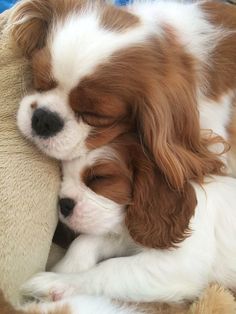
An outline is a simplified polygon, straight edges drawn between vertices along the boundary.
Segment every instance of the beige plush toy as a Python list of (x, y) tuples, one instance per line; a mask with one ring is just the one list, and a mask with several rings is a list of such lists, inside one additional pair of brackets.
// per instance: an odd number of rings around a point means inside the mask
[[(33, 274), (45, 269), (57, 220), (56, 206), (57, 196), (60, 180), (58, 163), (47, 158), (21, 136), (16, 127), (16, 115), (18, 103), (25, 91), (30, 85), (30, 68), (28, 62), (22, 58), (20, 53), (11, 41), (6, 26), (8, 16), (7, 12), (0, 16), (0, 286), (8, 300), (15, 305), (19, 299), (19, 286)], [(231, 293), (218, 286), (208, 287), (200, 300), (191, 305), (186, 304), (180, 306), (157, 304), (139, 304), (148, 314), (231, 314), (236, 313), (236, 303)], [(16, 314), (13, 308), (0, 297), (0, 314)], [(54, 263), (58, 257), (53, 250), (50, 259), (50, 264)]]

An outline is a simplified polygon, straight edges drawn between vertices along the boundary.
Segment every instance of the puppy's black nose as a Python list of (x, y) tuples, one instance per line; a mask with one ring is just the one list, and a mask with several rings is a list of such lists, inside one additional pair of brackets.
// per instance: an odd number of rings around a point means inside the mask
[(35, 131), (36, 135), (40, 136), (44, 138), (48, 138), (53, 136), (57, 134), (57, 133), (61, 131), (64, 125), (63, 121), (57, 113), (53, 112), (43, 109), (39, 108), (34, 111), (31, 124), (33, 130)]
[(69, 216), (72, 212), (75, 206), (75, 204), (74, 200), (73, 200), (69, 198), (63, 198), (59, 200), (59, 204), (60, 210), (63, 216), (65, 217)]

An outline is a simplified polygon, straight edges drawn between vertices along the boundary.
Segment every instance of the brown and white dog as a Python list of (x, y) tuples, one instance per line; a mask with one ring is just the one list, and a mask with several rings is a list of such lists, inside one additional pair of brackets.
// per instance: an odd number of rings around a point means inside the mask
[(148, 158), (138, 140), (128, 135), (123, 135), (108, 145), (92, 150), (85, 156), (69, 161), (63, 162), (63, 177), (60, 195), (60, 220), (74, 231), (83, 234), (74, 240), (63, 259), (49, 272), (37, 274), (23, 286), (22, 294), (41, 300), (56, 300), (78, 295), (100, 295), (125, 301), (146, 302), (152, 301), (177, 302), (198, 297), (209, 284), (216, 282), (229, 288), (236, 288), (236, 205), (235, 201), (236, 179), (222, 176), (213, 176), (205, 178), (205, 183), (201, 185), (193, 182), (186, 182), (182, 193), (168, 191), (163, 175), (153, 161)]
[[(14, 36), (25, 52), (32, 60), (35, 93), (23, 99), (18, 117), (19, 126), (23, 133), (34, 140), (36, 144), (48, 154), (59, 159), (71, 159), (107, 142), (130, 127), (138, 127), (145, 143), (161, 168), (165, 170), (166, 177), (173, 186), (180, 188), (186, 178), (200, 175), (214, 168), (214, 163), (210, 167), (208, 158), (212, 157), (206, 150), (206, 143), (200, 138), (198, 110), (200, 111), (200, 127), (212, 130), (222, 136), (227, 137), (225, 126), (229, 121), (230, 103), (234, 88), (234, 59), (235, 37), (231, 30), (235, 27), (235, 9), (215, 3), (193, 4), (188, 5), (174, 2), (134, 4), (125, 11), (96, 1), (60, 0), (55, 3), (51, 0), (24, 0), (19, 3), (12, 18)], [(213, 102), (222, 104), (221, 108), (225, 114), (217, 111), (218, 106), (213, 106)], [(228, 16), (225, 26), (223, 13)], [(219, 118), (215, 121), (213, 114)]]
[(170, 191), (166, 184), (164, 175), (155, 164), (147, 155), (134, 134), (123, 134), (108, 145), (90, 151), (86, 156), (71, 160), (62, 162), (62, 169), (63, 175), (59, 206), (61, 210), (59, 211), (60, 220), (76, 233), (100, 235), (106, 234), (112, 231), (119, 234), (123, 230), (124, 214), (126, 226), (131, 236), (135, 241), (148, 247), (165, 249), (176, 245), (184, 239), (188, 231), (189, 220), (193, 215), (197, 203), (194, 189), (190, 183), (186, 181), (183, 192)]
[[(82, 248), (91, 243), (92, 259), (90, 264), (84, 254), (80, 259), (88, 262), (80, 268), (91, 266), (91, 269), (77, 274), (40, 274), (26, 284), (24, 292), (34, 297), (58, 299), (79, 293), (94, 294), (104, 294), (110, 297), (141, 301), (159, 300), (176, 301), (196, 297), (209, 282), (216, 281), (234, 288), (235, 276), (235, 228), (234, 193), (236, 184), (234, 179), (215, 176), (211, 183), (200, 186), (192, 181), (203, 183), (205, 174), (222, 174), (223, 164), (217, 155), (224, 150), (223, 139), (229, 141), (235, 130), (231, 117), (236, 87), (236, 66), (235, 59), (236, 37), (236, 8), (216, 2), (180, 3), (173, 1), (135, 3), (125, 9), (116, 8), (99, 1), (63, 0), (23, 0), (17, 6), (11, 18), (12, 34), (32, 63), (34, 78), (34, 91), (23, 98), (18, 114), (18, 125), (23, 134), (49, 155), (64, 161), (69, 189), (62, 196), (61, 207), (64, 222), (76, 231), (92, 234), (92, 241), (87, 237), (84, 246), (82, 237), (78, 238), (80, 249), (75, 245), (65, 267), (58, 264), (55, 270), (62, 272), (74, 266), (78, 252), (83, 252)], [(128, 140), (128, 151), (119, 144), (119, 149), (114, 148), (115, 138), (130, 130), (139, 133), (138, 142)], [(223, 159), (232, 175), (236, 160), (230, 151)], [(124, 235), (121, 242), (103, 236), (109, 232)], [(96, 162), (104, 155), (107, 163), (101, 167)], [(114, 151), (120, 156), (118, 166), (114, 164)], [(98, 261), (114, 256), (122, 257), (107, 260), (94, 267)], [(79, 165), (79, 170), (87, 168), (82, 175), (76, 171)], [(100, 256), (103, 247), (110, 248)], [(146, 158), (140, 142), (146, 150)], [(188, 238), (189, 227), (193, 231)], [(123, 232), (124, 221), (127, 232)], [(177, 245), (177, 249), (167, 249)], [(126, 258), (121, 255), (133, 255)]]
[[(140, 141), (156, 164), (166, 185), (165, 189), (171, 200), (182, 193), (186, 194), (189, 180), (202, 182), (204, 175), (222, 172), (222, 164), (217, 155), (224, 150), (222, 139), (213, 134), (221, 135), (227, 142), (231, 140), (228, 128), (231, 124), (232, 102), (236, 88), (236, 64), (235, 60), (236, 42), (236, 7), (212, 1), (193, 3), (179, 3), (175, 1), (137, 2), (123, 9), (108, 5), (103, 1), (63, 0), (22, 0), (16, 7), (11, 18), (12, 35), (32, 63), (34, 82), (33, 91), (23, 98), (18, 113), (18, 125), (23, 134), (47, 154), (61, 160), (70, 160), (84, 155), (93, 149), (108, 143), (121, 134), (129, 130), (134, 130), (140, 134)], [(230, 151), (223, 160), (228, 164), (229, 172), (235, 171), (235, 158)], [(157, 248), (158, 243), (151, 243)]]

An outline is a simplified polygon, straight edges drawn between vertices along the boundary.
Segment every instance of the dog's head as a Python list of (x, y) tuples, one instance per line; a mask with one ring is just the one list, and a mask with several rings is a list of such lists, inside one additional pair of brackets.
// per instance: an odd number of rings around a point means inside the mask
[(134, 241), (146, 247), (159, 248), (167, 248), (175, 246), (188, 235), (189, 227), (189, 222), (194, 212), (196, 205), (196, 198), (194, 190), (190, 183), (186, 183), (183, 190), (175, 191), (167, 184), (164, 176), (146, 154), (135, 136), (123, 135), (108, 145), (91, 151), (85, 157), (63, 162), (63, 177), (60, 194), (59, 211), (61, 221), (76, 233), (103, 234), (110, 232), (118, 233), (122, 231), (125, 224)]
[(17, 6), (11, 18), (12, 32), (17, 42), (31, 61), (33, 71), (34, 91), (22, 99), (18, 114), (18, 125), (23, 134), (34, 142), (45, 153), (58, 159), (69, 160), (85, 154), (92, 149), (105, 145), (127, 130), (134, 129), (140, 134), (140, 140), (153, 158), (161, 172), (165, 174), (166, 181), (175, 189), (182, 189), (189, 179), (203, 180), (205, 174), (221, 172), (222, 164), (215, 155), (209, 152), (208, 145), (212, 143), (212, 137), (202, 138), (200, 130), (196, 94), (197, 87), (196, 58), (190, 55), (179, 42), (175, 31), (171, 26), (164, 24), (157, 25), (153, 19), (148, 20), (123, 9), (110, 6), (100, 1), (57, 0), (23, 0)]
[[(22, 99), (18, 114), (18, 125), (23, 134), (34, 142), (45, 153), (58, 159), (70, 159), (83, 154), (89, 150), (105, 144), (115, 137), (132, 127), (131, 111), (124, 92), (124, 78), (121, 73), (123, 66), (115, 55), (118, 50), (122, 50), (145, 37), (136, 30), (140, 27), (138, 19), (126, 12), (103, 4), (99, 1), (72, 1), (31, 0), (20, 2), (12, 17), (13, 34), (26, 55), (31, 61), (33, 73), (33, 91)], [(119, 69), (112, 70), (110, 66), (114, 61)], [(112, 15), (114, 19), (114, 23), (108, 19)]]

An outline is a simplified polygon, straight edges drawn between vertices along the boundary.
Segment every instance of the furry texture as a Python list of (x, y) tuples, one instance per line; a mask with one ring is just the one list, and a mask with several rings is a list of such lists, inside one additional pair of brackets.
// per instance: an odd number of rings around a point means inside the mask
[[(130, 307), (130, 311), (124, 309), (125, 304), (120, 304), (120, 310), (114, 306), (112, 312), (112, 305), (105, 300), (91, 297), (80, 297), (77, 303), (73, 299), (62, 302), (56, 302), (47, 305), (41, 304), (32, 304), (25, 307), (20, 310), (15, 309), (6, 301), (0, 292), (0, 308), (1, 314), (42, 314), (42, 309), (44, 314), (93, 314), (94, 308), (97, 314), (105, 314), (107, 309), (107, 314), (128, 314), (132, 313), (153, 314), (224, 314), (234, 314), (236, 310), (236, 302), (232, 294), (228, 291), (217, 285), (213, 285), (205, 290), (201, 298), (193, 303), (192, 305), (172, 305), (153, 303), (139, 304), (137, 309), (137, 305), (127, 304), (126, 307)], [(135, 312), (133, 312), (132, 308), (136, 308)]]
[[(167, 195), (164, 206), (168, 211), (176, 203), (178, 208), (183, 207), (185, 213), (192, 210), (192, 195), (189, 180), (202, 183), (206, 174), (222, 174), (226, 169), (233, 174), (228, 162), (228, 155), (218, 157), (228, 149), (224, 140), (229, 140), (228, 127), (231, 121), (232, 102), (236, 88), (235, 82), (236, 68), (234, 63), (236, 40), (236, 9), (227, 5), (213, 2), (195, 3), (182, 3), (175, 1), (154, 1), (135, 2), (125, 9), (109, 6), (104, 1), (24, 0), (18, 4), (11, 18), (12, 35), (24, 53), (32, 62), (34, 81), (34, 92), (22, 99), (18, 113), (18, 125), (23, 134), (47, 154), (61, 160), (68, 160), (85, 155), (93, 149), (108, 143), (121, 134), (131, 130), (139, 134), (139, 139), (149, 155), (155, 163), (162, 178), (159, 180), (162, 193)], [(182, 239), (180, 233), (173, 229), (173, 235), (169, 234), (170, 242), (159, 243), (154, 235), (152, 239), (140, 236), (140, 228), (135, 228), (129, 228), (137, 242), (148, 247), (171, 247)], [(59, 128), (51, 134), (51, 126), (57, 124)], [(127, 216), (128, 221), (136, 215)], [(143, 218), (151, 221), (149, 216)], [(53, 116), (53, 123), (49, 116)]]
[[(42, 220), (42, 215), (31, 222), (31, 226), (35, 231), (38, 227), (42, 232), (42, 226), (46, 233), (46, 228), (50, 229), (47, 237), (45, 233), (40, 246), (38, 234), (34, 239), (30, 238), (30, 248), (27, 249), (29, 241), (28, 236), (21, 237), (19, 245), (15, 245), (19, 241), (18, 233), (18, 229), (22, 228), (22, 235), (28, 232), (27, 228), (30, 224), (24, 225), (19, 225), (16, 220), (16, 213), (21, 221), (23, 212), (19, 213), (14, 209), (14, 215), (12, 215), (11, 222), (15, 226), (11, 233), (7, 236), (4, 224), (1, 223), (1, 230), (6, 234), (1, 240), (2, 245), (0, 262), (1, 270), (1, 285), (8, 296), (12, 301), (16, 301), (18, 295), (17, 288), (25, 278), (35, 271), (44, 267), (53, 228), (48, 221)], [(6, 77), (6, 68), (11, 67), (11, 74), (9, 80), (2, 79), (1, 84), (5, 81), (1, 89), (1, 94), (6, 96), (6, 98), (2, 97), (1, 100), (5, 105), (0, 108), (6, 108), (7, 112), (1, 116), (6, 118), (5, 130), (8, 129), (12, 130), (11, 140), (18, 136), (14, 123), (11, 118), (16, 110), (16, 105), (11, 110), (10, 97), (14, 98), (13, 102), (16, 104), (15, 96), (18, 98), (22, 88), (16, 84), (29, 77), (28, 68), (26, 64), (13, 47), (9, 49), (9, 38), (5, 30), (3, 38), (2, 29), (5, 24), (7, 18), (6, 14), (0, 16), (1, 34), (1, 56), (2, 60), (0, 69), (2, 78)], [(200, 300), (200, 304), (196, 303), (189, 313), (187, 309), (188, 305), (185, 309), (180, 309), (176, 306), (155, 304), (142, 305), (148, 309), (148, 313), (159, 314), (171, 314), (195, 313), (196, 308), (202, 314), (201, 310), (206, 309), (210, 311), (206, 314), (231, 314), (235, 313), (235, 302), (229, 292), (217, 286), (208, 289)], [(1, 221), (5, 222), (6, 213), (9, 209), (4, 200), (8, 202), (11, 200), (12, 194), (7, 193), (1, 200)], [(1, 158), (1, 162), (5, 165), (9, 158), (10, 147), (15, 147), (15, 143), (11, 145), (2, 146), (2, 150), (6, 159)], [(1, 314), (5, 310), (6, 314), (19, 314), (12, 307), (3, 305), (2, 298), (0, 304)], [(32, 156), (36, 156), (35, 149), (30, 148), (29, 155), (26, 166), (19, 175), (25, 174), (25, 170), (30, 166)], [(55, 202), (50, 200), (46, 201), (44, 193), (38, 204), (45, 200), (45, 210), (48, 209), (51, 213), (51, 204)], [(25, 205), (32, 199), (31, 193), (28, 198), (25, 198), (25, 189), (20, 193)], [(16, 249), (20, 247), (24, 247), (27, 254), (22, 257), (21, 252), (15, 256)], [(42, 170), (45, 166), (45, 160), (37, 167), (42, 178)], [(20, 141), (19, 150), (23, 148), (28, 150), (29, 146), (24, 142)], [(17, 165), (14, 169), (15, 173), (25, 160), (25, 156)], [(33, 159), (33, 168), (38, 158), (44, 160), (43, 156)], [(9, 65), (8, 61), (12, 53), (15, 56)], [(33, 253), (36, 254), (35, 258), (32, 256), (29, 263), (28, 256)], [(30, 178), (35, 184), (35, 179), (31, 172)], [(8, 177), (9, 173), (9, 169), (3, 175)], [(20, 186), (18, 183), (14, 191), (17, 191)], [(14, 205), (18, 203), (19, 198), (14, 200)], [(17, 181), (21, 182), (23, 181), (16, 176)], [(38, 211), (35, 209), (34, 214), (39, 215)], [(31, 209), (32, 203), (26, 207)], [(1, 183), (6, 187), (6, 181)], [(1, 189), (2, 194), (6, 189)], [(48, 181), (48, 175), (44, 180)], [(3, 253), (7, 251), (7, 259), (5, 254)], [(18, 92), (16, 89), (17, 85), (19, 87)], [(9, 108), (4, 107), (7, 103)], [(17, 64), (17, 70), (14, 69)], [(3, 134), (3, 128), (0, 133)], [(40, 195), (40, 189), (37, 194)], [(33, 240), (38, 243), (32, 243)], [(49, 186), (47, 183), (47, 191)], [(40, 188), (44, 187), (41, 184)], [(55, 257), (54, 251), (52, 254)], [(16, 90), (16, 96), (14, 91)], [(10, 139), (8, 138), (8, 144)], [(57, 310), (56, 314), (59, 314)]]
[(125, 212), (125, 222), (130, 234), (135, 241), (154, 248), (167, 248), (178, 245), (188, 234), (189, 219), (193, 216), (196, 205), (196, 198), (194, 190), (188, 182), (185, 187), (186, 193), (175, 191), (170, 192), (165, 183), (163, 175), (151, 160), (145, 154), (136, 136), (128, 135), (122, 135), (107, 146), (90, 151), (86, 156), (63, 163), (63, 171), (64, 175), (60, 195), (61, 199), (69, 198), (77, 203), (71, 215), (65, 217), (60, 213), (61, 220), (77, 233), (101, 234), (111, 231), (118, 232)]
[[(190, 198), (185, 196), (181, 206), (174, 201), (171, 208), (165, 206), (166, 191), (162, 189), (162, 178), (154, 164), (147, 156), (136, 139), (127, 134), (108, 146), (90, 151), (86, 157), (64, 163), (61, 196), (65, 199), (73, 200), (72, 205), (65, 212), (64, 203), (60, 202), (61, 220), (77, 233), (84, 233), (74, 240), (64, 258), (50, 272), (37, 274), (23, 286), (22, 293), (37, 299), (56, 300), (79, 294), (102, 295), (121, 300), (143, 302), (157, 301), (168, 302), (177, 302), (197, 298), (208, 284), (217, 282), (229, 288), (235, 288), (236, 275), (235, 256), (236, 210), (235, 200), (236, 178), (218, 176), (206, 177), (204, 184), (200, 185), (193, 182), (188, 186)], [(143, 237), (142, 242), (156, 241), (166, 243), (171, 235), (178, 243), (175, 248), (163, 247), (152, 249), (140, 245), (136, 238), (137, 234)], [(128, 203), (117, 203), (110, 192), (114, 188), (120, 195), (119, 200), (127, 200)], [(129, 183), (124, 182), (116, 189), (118, 180), (130, 173)], [(133, 228), (140, 230), (133, 237)], [(127, 225), (127, 219), (131, 214), (132, 218)], [(149, 175), (150, 182), (144, 177)], [(184, 209), (185, 201), (188, 205)]]
[(59, 171), (57, 163), (44, 156), (32, 146), (23, 140), (16, 127), (16, 113), (20, 98), (29, 84), (31, 77), (28, 64), (13, 47), (6, 28), (8, 13), (0, 16), (0, 88), (1, 92), (0, 105), (0, 114), (1, 118), (0, 129), (0, 242), (1, 249), (0, 260), (0, 285), (9, 299), (15, 303), (19, 296), (19, 286), (35, 272), (44, 269), (47, 260), (53, 234), (57, 220), (56, 206), (59, 183)]

